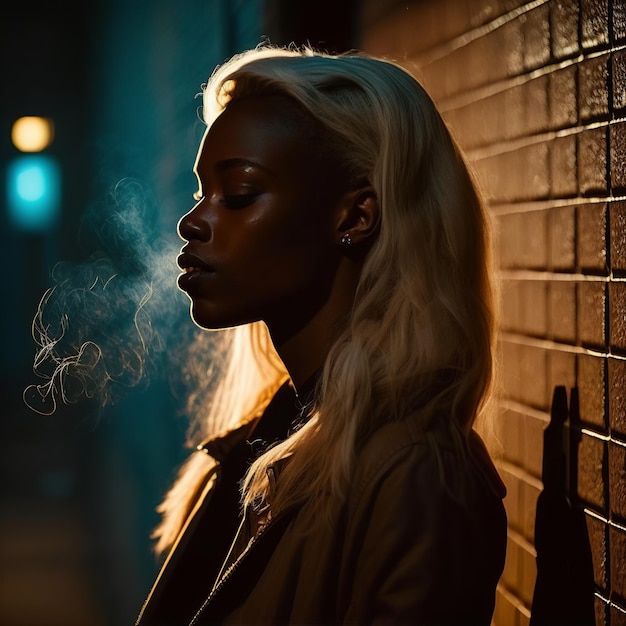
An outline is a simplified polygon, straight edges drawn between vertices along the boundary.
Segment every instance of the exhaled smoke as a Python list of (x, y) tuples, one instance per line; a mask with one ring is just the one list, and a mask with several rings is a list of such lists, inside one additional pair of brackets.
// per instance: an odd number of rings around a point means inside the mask
[[(183, 316), (187, 315), (184, 296), (177, 289), (175, 260), (179, 242), (173, 231), (167, 239), (160, 236), (155, 210), (148, 204), (146, 191), (134, 181), (124, 180), (116, 185), (111, 195), (112, 203), (94, 208), (87, 218), (88, 227), (96, 232), (100, 249), (86, 261), (77, 264), (61, 263), (52, 272), (53, 285), (42, 298), (33, 322), (33, 335), (37, 348), (33, 370), (41, 380), (24, 391), (25, 402), (34, 410), (44, 414), (52, 414), (60, 403), (71, 404), (83, 397), (97, 400), (101, 406), (112, 403), (129, 389), (147, 384), (152, 375), (167, 367), (165, 359), (169, 342), (176, 332), (177, 350), (185, 351), (183, 336), (190, 336)], [(98, 219), (97, 215), (107, 215), (105, 220)]]

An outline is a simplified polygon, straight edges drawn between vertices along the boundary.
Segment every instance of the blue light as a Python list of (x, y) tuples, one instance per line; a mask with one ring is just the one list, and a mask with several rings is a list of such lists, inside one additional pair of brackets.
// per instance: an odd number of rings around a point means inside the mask
[(45, 195), (46, 187), (44, 176), (41, 167), (36, 166), (32, 166), (20, 172), (17, 177), (17, 192), (20, 198), (26, 202), (32, 203), (38, 201)]
[(47, 230), (55, 224), (60, 210), (60, 172), (57, 162), (53, 157), (41, 155), (16, 157), (9, 165), (7, 172), (7, 199), (9, 218), (18, 229), (32, 231), (42, 231)]

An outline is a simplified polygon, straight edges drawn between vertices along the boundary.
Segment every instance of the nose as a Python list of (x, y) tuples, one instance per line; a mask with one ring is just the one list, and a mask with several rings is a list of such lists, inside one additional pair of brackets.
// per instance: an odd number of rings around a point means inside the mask
[(211, 237), (211, 229), (206, 211), (203, 211), (204, 199), (200, 199), (190, 211), (180, 218), (177, 226), (177, 230), (180, 238), (187, 241), (194, 240), (201, 240), (208, 241)]

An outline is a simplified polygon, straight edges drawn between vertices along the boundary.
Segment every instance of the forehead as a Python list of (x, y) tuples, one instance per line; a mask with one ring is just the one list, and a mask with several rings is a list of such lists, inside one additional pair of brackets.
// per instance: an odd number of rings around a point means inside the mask
[(308, 120), (305, 114), (286, 98), (277, 96), (251, 97), (232, 101), (206, 131), (198, 155), (197, 165), (202, 166), (203, 162), (216, 160), (236, 158), (247, 159), (269, 166), (288, 166), (294, 159), (305, 162), (308, 166), (314, 161), (317, 152), (311, 130), (313, 122)]

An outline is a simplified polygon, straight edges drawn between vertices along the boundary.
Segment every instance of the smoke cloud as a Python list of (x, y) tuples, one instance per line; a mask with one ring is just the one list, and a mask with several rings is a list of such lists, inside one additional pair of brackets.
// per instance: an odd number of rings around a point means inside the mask
[(67, 262), (59, 263), (52, 271), (52, 285), (43, 296), (35, 315), (32, 328), (36, 349), (33, 369), (39, 381), (24, 390), (24, 400), (31, 409), (43, 414), (53, 414), (60, 404), (72, 404), (82, 398), (95, 399), (101, 407), (114, 402), (131, 389), (146, 386), (155, 374), (161, 375), (177, 361), (172, 355), (185, 353), (197, 330), (189, 320), (186, 298), (176, 287), (177, 268), (175, 261), (181, 243), (172, 227), (165, 237), (160, 232), (158, 212), (146, 188), (135, 180), (125, 179), (115, 185), (106, 201), (93, 206), (86, 215), (82, 234), (95, 238), (96, 250), (83, 262), (72, 264)]

